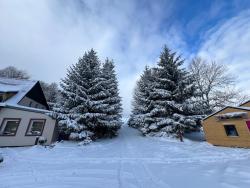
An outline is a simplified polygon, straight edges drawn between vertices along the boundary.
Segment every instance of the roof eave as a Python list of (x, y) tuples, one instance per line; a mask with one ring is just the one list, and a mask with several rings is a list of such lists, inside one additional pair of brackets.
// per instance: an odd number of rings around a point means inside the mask
[(47, 113), (51, 113), (52, 111), (40, 109), (33, 108), (22, 106), (15, 106), (6, 104), (1, 106), (0, 107), (1, 108), (8, 108), (21, 110), (26, 111), (32, 112), (45, 114)]
[(209, 118), (224, 110), (227, 108), (231, 108), (243, 110), (250, 111), (250, 109), (244, 109), (241, 107), (227, 106), (221, 109), (222, 110), (216, 111), (216, 112), (211, 114), (203, 119), (201, 120), (204, 121)]

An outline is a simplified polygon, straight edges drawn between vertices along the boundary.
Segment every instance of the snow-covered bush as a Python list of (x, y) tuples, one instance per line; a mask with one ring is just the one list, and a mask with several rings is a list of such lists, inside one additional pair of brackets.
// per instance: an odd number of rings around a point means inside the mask
[(93, 137), (94, 135), (94, 133), (90, 131), (83, 131), (79, 133), (74, 132), (70, 133), (69, 139), (72, 140), (79, 141), (84, 140), (88, 138), (88, 139)]
[(82, 141), (79, 143), (78, 142), (78, 146), (87, 145), (91, 143), (92, 141), (92, 139), (88, 137), (86, 138)]
[(40, 145), (44, 145), (47, 141), (47, 138), (40, 136), (38, 140), (38, 142)]
[(69, 139), (69, 140), (78, 141), (82, 141), (77, 144), (79, 145), (86, 145), (92, 142), (94, 134), (93, 132), (89, 131), (83, 131), (79, 133), (72, 132), (71, 134), (70, 132)]

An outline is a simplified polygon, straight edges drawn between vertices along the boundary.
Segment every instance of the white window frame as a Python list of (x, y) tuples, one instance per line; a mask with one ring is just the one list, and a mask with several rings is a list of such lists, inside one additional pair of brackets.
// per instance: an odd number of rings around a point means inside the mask
[[(16, 136), (18, 130), (21, 120), (21, 118), (4, 118), (2, 121), (0, 128), (0, 136)], [(5, 130), (7, 123), (11, 121), (15, 121), (18, 122), (17, 128), (14, 134), (10, 135), (6, 134), (3, 134)]]
[[(25, 136), (41, 136), (43, 134), (44, 126), (45, 128), (46, 119), (30, 119), (29, 125), (28, 125)], [(30, 134), (30, 132), (32, 128), (34, 122), (43, 122), (43, 126), (40, 134)]]

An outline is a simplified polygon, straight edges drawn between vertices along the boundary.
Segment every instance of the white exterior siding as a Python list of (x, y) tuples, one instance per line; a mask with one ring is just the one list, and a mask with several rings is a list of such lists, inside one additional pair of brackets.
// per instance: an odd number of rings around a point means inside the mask
[(56, 120), (53, 119), (47, 115), (42, 113), (33, 112), (16, 109), (6, 108), (1, 108), (0, 111), (0, 126), (1, 126), (4, 119), (5, 118), (20, 118), (21, 120), (15, 136), (1, 136), (0, 134), (0, 147), (3, 146), (26, 146), (33, 145), (35, 144), (36, 136), (27, 136), (25, 135), (30, 121), (32, 119), (46, 119), (42, 135), (41, 136), (45, 137), (47, 140), (46, 144), (51, 144), (53, 141), (53, 136), (56, 124)]

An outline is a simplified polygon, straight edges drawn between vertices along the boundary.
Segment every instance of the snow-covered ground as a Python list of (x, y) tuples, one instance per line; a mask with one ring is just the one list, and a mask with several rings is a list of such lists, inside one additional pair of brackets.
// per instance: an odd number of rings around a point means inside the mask
[(158, 138), (154, 138), (142, 137), (138, 131), (124, 126), (120, 132), (120, 134), (117, 138), (98, 141), (87, 146), (77, 146), (75, 143), (67, 142), (57, 144), (54, 148), (35, 147), (15, 148), (1, 148), (0, 151), (3, 155), (5, 159), (0, 165), (0, 188), (56, 188), (135, 188), (202, 188), (218, 188), (222, 187), (227, 188), (250, 188), (250, 150), (246, 149), (238, 149), (218, 147), (211, 146), (205, 142), (195, 142), (187, 140), (183, 143), (173, 140), (169, 140)]

